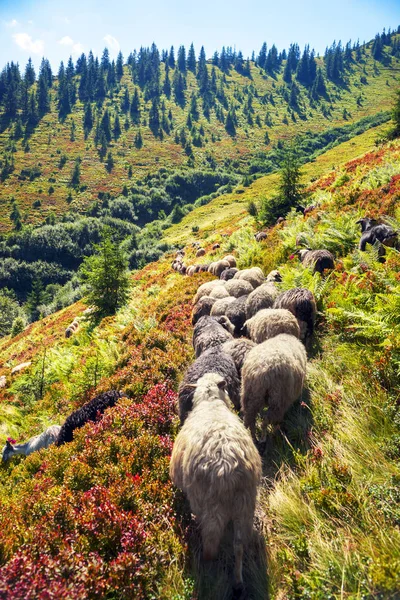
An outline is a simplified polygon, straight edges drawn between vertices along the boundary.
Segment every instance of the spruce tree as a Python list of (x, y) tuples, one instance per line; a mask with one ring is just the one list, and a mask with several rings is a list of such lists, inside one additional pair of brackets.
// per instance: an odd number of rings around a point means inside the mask
[(129, 297), (130, 281), (128, 270), (128, 262), (117, 241), (114, 241), (112, 231), (108, 228), (104, 228), (102, 235), (102, 240), (100, 244), (95, 247), (95, 254), (85, 258), (80, 268), (80, 276), (83, 283), (87, 285), (89, 292), (87, 298), (88, 303), (93, 306), (95, 310), (92, 314), (92, 319), (97, 320), (109, 315), (113, 315), (116, 311), (127, 303)]
[(175, 68), (175, 57), (174, 48), (175, 47), (171, 46), (168, 56), (168, 66), (173, 69)]
[(121, 109), (124, 114), (127, 114), (130, 108), (130, 103), (129, 92), (127, 87), (125, 87), (124, 93), (121, 102)]
[(120, 81), (123, 75), (123, 56), (121, 50), (118, 54), (116, 64), (115, 71), (118, 82)]
[(22, 225), (21, 214), (15, 199), (13, 197), (11, 207), (10, 219), (12, 222), (14, 227), (13, 227), (15, 231), (19, 231), (22, 229)]
[(171, 83), (169, 77), (169, 67), (167, 62), (165, 65), (165, 78), (163, 86), (163, 92), (167, 98), (170, 98), (171, 92)]
[(113, 132), (114, 139), (116, 140), (120, 137), (121, 133), (121, 128), (118, 114), (117, 114), (114, 121)]
[(89, 101), (85, 106), (83, 123), (84, 131), (85, 138), (87, 138), (93, 126), (93, 116), (92, 111), (91, 104)]
[(186, 73), (186, 53), (185, 48), (182, 44), (178, 49), (177, 64), (178, 68), (181, 73)]
[(191, 43), (188, 54), (187, 63), (187, 68), (188, 70), (194, 72), (192, 73), (196, 73), (196, 59), (194, 47), (193, 43)]
[(231, 111), (228, 111), (225, 123), (225, 128), (228, 134), (234, 137), (236, 134), (235, 120)]
[(140, 100), (139, 95), (138, 88), (135, 87), (134, 93), (132, 99), (130, 107), (130, 113), (132, 120), (134, 123), (138, 123), (140, 119)]
[(25, 82), (27, 85), (29, 87), (35, 83), (36, 77), (34, 67), (33, 67), (31, 58), (29, 58), (26, 66), (24, 78)]
[(32, 283), (31, 292), (28, 294), (26, 303), (25, 304), (25, 310), (27, 311), (30, 321), (33, 322), (39, 319), (40, 315), (38, 308), (44, 301), (45, 296), (42, 282), (39, 278), (35, 278)]

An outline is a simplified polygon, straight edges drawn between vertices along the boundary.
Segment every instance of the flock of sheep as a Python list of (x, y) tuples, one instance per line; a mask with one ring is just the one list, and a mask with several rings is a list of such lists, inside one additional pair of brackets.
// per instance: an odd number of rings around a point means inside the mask
[[(307, 358), (306, 349), (314, 331), (316, 315), (316, 303), (313, 295), (308, 289), (296, 288), (281, 293), (278, 286), (281, 277), (278, 271), (272, 271), (266, 278), (259, 266), (238, 271), (234, 256), (229, 255), (212, 264), (208, 270), (219, 277), (200, 286), (194, 298), (192, 311), (193, 343), (196, 359), (187, 369), (178, 390), (179, 415), (182, 427), (176, 439), (171, 457), (170, 474), (172, 481), (185, 492), (200, 525), (204, 560), (215, 558), (221, 539), (228, 522), (233, 521), (235, 566), (234, 571), (234, 585), (238, 588), (243, 586), (242, 567), (244, 546), (249, 542), (252, 531), (258, 484), (261, 478), (261, 458), (256, 446), (266, 438), (268, 426), (279, 426), (286, 412), (302, 392), (306, 372)], [(261, 418), (261, 439), (256, 439), (257, 417)], [(314, 268), (320, 257), (315, 256)]]
[[(210, 263), (186, 266), (184, 262), (185, 250), (179, 250), (172, 264), (173, 269), (184, 275), (208, 271), (218, 278), (200, 285), (194, 298), (192, 311), (193, 343), (196, 359), (187, 369), (178, 390), (178, 406), (181, 428), (174, 445), (170, 466), (170, 476), (175, 485), (184, 491), (200, 524), (204, 560), (215, 558), (226, 526), (232, 520), (234, 531), (234, 584), (239, 588), (243, 586), (242, 566), (244, 548), (251, 538), (257, 493), (262, 471), (260, 454), (256, 445), (266, 439), (267, 427), (278, 427), (287, 411), (302, 393), (306, 372), (308, 347), (314, 332), (316, 316), (316, 303), (313, 294), (305, 288), (296, 288), (281, 292), (278, 287), (281, 277), (277, 269), (265, 277), (259, 266), (238, 271), (235, 257), (231, 255)], [(123, 394), (112, 390), (97, 396), (70, 415), (62, 426), (53, 425), (24, 444), (17, 444), (9, 437), (2, 451), (3, 462), (17, 454), (28, 454), (52, 444), (61, 445), (72, 440), (74, 431), (89, 421), (93, 421), (109, 407), (113, 406)], [(378, 242), (381, 246), (398, 246), (397, 235), (391, 228), (364, 217), (358, 221), (362, 234), (358, 249), (365, 250), (366, 244)], [(334, 268), (334, 257), (328, 250), (298, 250), (301, 263), (319, 273)], [(78, 317), (66, 328), (65, 337), (71, 337), (79, 327)], [(196, 257), (205, 256), (205, 250), (195, 241)], [(256, 440), (258, 416), (261, 422), (261, 440)], [(265, 231), (255, 235), (258, 242), (266, 238)]]

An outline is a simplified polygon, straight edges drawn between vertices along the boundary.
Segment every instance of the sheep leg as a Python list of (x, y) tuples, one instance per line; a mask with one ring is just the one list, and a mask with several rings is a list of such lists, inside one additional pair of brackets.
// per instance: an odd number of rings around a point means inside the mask
[(234, 522), (234, 539), (233, 543), (235, 560), (234, 573), (234, 584), (235, 588), (241, 588), (243, 585), (243, 553), (244, 555), (243, 546), (242, 534), (239, 520)]
[(208, 516), (208, 518), (202, 522), (201, 527), (203, 546), (203, 557), (204, 561), (214, 560), (217, 556), (220, 544), (226, 523), (221, 519), (215, 518), (217, 517)]

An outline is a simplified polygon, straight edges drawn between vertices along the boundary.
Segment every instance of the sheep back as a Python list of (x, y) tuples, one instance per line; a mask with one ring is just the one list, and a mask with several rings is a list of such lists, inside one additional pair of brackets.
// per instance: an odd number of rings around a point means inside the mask
[(227, 324), (231, 325), (228, 320), (220, 322), (219, 319), (226, 319), (225, 316), (218, 317), (202, 316), (194, 326), (193, 335), (193, 345), (195, 352), (196, 358), (206, 350), (212, 347), (218, 346), (232, 338), (231, 334), (227, 329)]
[(246, 321), (243, 327), (243, 332), (254, 342), (259, 344), (280, 334), (290, 334), (298, 339), (300, 336), (300, 330), (298, 322), (295, 316), (288, 309), (277, 309), (267, 308), (259, 311), (250, 319)]
[(238, 271), (238, 269), (234, 267), (226, 269), (221, 273), (220, 278), (222, 280), (227, 281), (234, 278), (234, 276)]
[(299, 322), (300, 332), (300, 337), (304, 342), (309, 337), (313, 335), (316, 317), (316, 302), (313, 293), (305, 288), (294, 288), (281, 293), (274, 302), (274, 308), (284, 308), (292, 312)]
[(240, 376), (243, 365), (245, 359), (249, 351), (256, 345), (253, 341), (246, 338), (239, 338), (224, 343), (221, 347), (222, 351), (231, 356)]
[(226, 282), (225, 286), (229, 294), (230, 295), (238, 298), (241, 296), (250, 294), (253, 290), (253, 286), (248, 282), (244, 280), (238, 279), (231, 279)]
[(192, 318), (191, 321), (194, 326), (201, 317), (206, 315), (210, 315), (211, 310), (216, 300), (215, 298), (208, 296), (203, 296), (193, 308), (192, 313)]
[(255, 315), (258, 311), (262, 309), (271, 308), (278, 293), (275, 287), (271, 283), (267, 283), (259, 286), (252, 292), (251, 292), (247, 298), (245, 307), (246, 315), (246, 319), (249, 319)]

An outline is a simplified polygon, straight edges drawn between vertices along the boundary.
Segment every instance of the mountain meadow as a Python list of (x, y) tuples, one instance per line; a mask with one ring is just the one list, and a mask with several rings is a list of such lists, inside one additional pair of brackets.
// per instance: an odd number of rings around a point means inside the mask
[[(37, 75), (30, 60), (22, 73), (17, 63), (7, 64), (0, 75), (0, 433), (4, 443), (25, 442), (53, 424), (62, 425), (69, 415), (100, 394), (116, 389), (122, 393), (115, 405), (74, 431), (73, 440), (0, 463), (0, 598), (11, 600), (231, 600), (234, 557), (231, 530), (227, 530), (216, 561), (203, 562), (200, 532), (184, 494), (170, 481), (169, 468), (174, 441), (181, 428), (177, 411), (178, 387), (195, 357), (192, 341), (192, 301), (200, 285), (215, 278), (209, 271), (186, 275), (171, 268), (178, 251), (184, 249), (185, 268), (234, 255), (239, 270), (257, 266), (266, 274), (279, 270), (278, 291), (304, 287), (315, 296), (317, 313), (303, 390), (276, 430), (268, 432), (251, 544), (245, 550), (243, 600), (395, 600), (400, 598), (400, 247), (369, 244), (360, 249), (360, 219), (368, 217), (400, 234), (400, 29), (381, 33), (368, 43), (333, 42), (320, 57), (308, 46), (280, 51), (265, 44), (249, 58), (227, 46), (210, 57), (192, 46), (159, 51), (155, 44), (111, 61), (107, 48), (100, 58), (88, 54), (60, 66), (56, 75), (45, 58)], [(98, 257), (108, 249), (118, 282), (118, 299), (109, 311), (96, 294), (94, 274), (99, 276)], [(300, 261), (300, 248), (328, 250), (334, 256), (334, 268), (318, 273)], [(284, 186), (284, 173), (290, 176), (290, 193)]]

